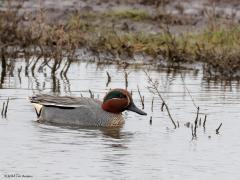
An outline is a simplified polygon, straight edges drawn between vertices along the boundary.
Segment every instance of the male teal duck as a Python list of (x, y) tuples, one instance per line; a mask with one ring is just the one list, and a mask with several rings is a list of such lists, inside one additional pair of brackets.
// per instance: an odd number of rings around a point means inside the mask
[(30, 102), (34, 105), (38, 118), (38, 122), (47, 122), (68, 125), (86, 126), (105, 127), (118, 127), (124, 125), (124, 119), (122, 115), (123, 111), (127, 110), (135, 112), (141, 115), (147, 115), (145, 112), (136, 107), (133, 101), (131, 94), (127, 91), (123, 89), (113, 89), (107, 93), (102, 102), (96, 99), (84, 97), (55, 96), (49, 95), (38, 95), (30, 97)]

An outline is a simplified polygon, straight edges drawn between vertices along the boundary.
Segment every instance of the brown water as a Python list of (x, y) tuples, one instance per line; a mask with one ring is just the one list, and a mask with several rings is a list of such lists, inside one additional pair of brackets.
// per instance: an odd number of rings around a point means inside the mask
[[(200, 106), (202, 112), (207, 114), (206, 131), (201, 126), (197, 130), (197, 139), (192, 140), (191, 129), (184, 126), (185, 122), (194, 122), (196, 114), (196, 110), (189, 95), (184, 87), (180, 73), (168, 73), (163, 69), (156, 71), (150, 71), (150, 75), (160, 81), (160, 89), (171, 110), (174, 119), (180, 123), (180, 128), (174, 129), (166, 113), (160, 110), (161, 102), (155, 97), (153, 113), (151, 107), (152, 94), (146, 89), (147, 83), (145, 75), (143, 71), (129, 68), (129, 85), (128, 89), (133, 91), (133, 98), (137, 105), (141, 107), (140, 99), (137, 92), (137, 84), (145, 98), (145, 110), (149, 116), (140, 116), (131, 112), (124, 113), (127, 122), (121, 129), (88, 129), (47, 125), (37, 123), (33, 106), (28, 102), (27, 97), (35, 93), (52, 93), (53, 87), (62, 95), (89, 96), (89, 88), (101, 99), (110, 88), (125, 88), (124, 71), (115, 67), (117, 66), (98, 67), (94, 64), (88, 64), (83, 62), (72, 64), (67, 77), (62, 79), (58, 75), (55, 81), (57, 85), (53, 86), (52, 81), (46, 69), (41, 73), (36, 72), (34, 77), (26, 77), (23, 70), (19, 78), (16, 67), (14, 78), (8, 75), (5, 79), (3, 87), (0, 91), (0, 104), (8, 97), (12, 98), (10, 99), (7, 119), (0, 119), (0, 179), (7, 179), (7, 175), (24, 176), (32, 176), (27, 179), (135, 179), (200, 179), (240, 179), (239, 169), (240, 165), (240, 140), (239, 122), (240, 110), (240, 90), (237, 82), (225, 83), (209, 82), (203, 79), (202, 72), (188, 71), (182, 71), (185, 83), (192, 95), (196, 104)], [(113, 81), (106, 87), (107, 78), (106, 71), (110, 73)], [(223, 122), (219, 136), (214, 130)], [(152, 125), (149, 124), (150, 116), (153, 116)], [(24, 63), (18, 62), (16, 66), (24, 66)]]

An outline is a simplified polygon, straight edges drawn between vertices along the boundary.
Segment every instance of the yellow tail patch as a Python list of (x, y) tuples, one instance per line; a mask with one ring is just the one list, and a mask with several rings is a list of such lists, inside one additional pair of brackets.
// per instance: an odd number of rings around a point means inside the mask
[(40, 117), (41, 112), (43, 105), (35, 103), (32, 103), (36, 111), (37, 116)]

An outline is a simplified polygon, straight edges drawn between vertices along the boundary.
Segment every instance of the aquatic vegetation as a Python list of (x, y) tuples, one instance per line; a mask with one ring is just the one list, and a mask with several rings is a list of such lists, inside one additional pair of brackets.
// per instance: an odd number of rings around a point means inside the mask
[[(29, 15), (27, 21), (24, 15), (19, 14), (20, 5), (15, 8), (10, 7), (7, 10), (0, 13), (0, 43), (3, 69), (5, 69), (10, 56), (18, 56), (19, 52), (24, 53), (27, 64), (31, 64), (28, 57), (34, 56), (38, 57), (31, 66), (32, 72), (36, 68), (36, 64), (42, 59), (44, 60), (40, 66), (45, 66), (50, 68), (53, 75), (58, 71), (65, 75), (72, 61), (77, 58), (77, 49), (85, 48), (97, 58), (99, 63), (103, 59), (110, 57), (111, 62), (120, 62), (115, 60), (127, 60), (134, 59), (136, 54), (151, 56), (155, 63), (164, 62), (170, 67), (178, 67), (185, 63), (192, 63), (199, 62), (203, 63), (204, 71), (207, 76), (215, 76), (231, 78), (239, 78), (237, 73), (240, 69), (239, 60), (240, 45), (238, 40), (240, 35), (240, 29), (239, 25), (220, 25), (209, 28), (202, 32), (185, 33), (180, 35), (170, 31), (168, 25), (162, 25), (162, 31), (157, 33), (148, 32), (124, 31), (114, 27), (115, 21), (106, 26), (100, 22), (88, 21), (88, 18), (96, 18), (96, 14), (92, 12), (74, 12), (65, 23), (58, 23), (48, 22), (45, 12), (40, 9), (38, 13), (34, 15)], [(126, 18), (136, 20), (150, 19), (153, 17), (144, 10), (138, 9), (128, 9), (116, 12), (106, 12), (99, 17), (110, 17), (116, 20), (120, 18)], [(65, 62), (65, 65), (61, 65)]]

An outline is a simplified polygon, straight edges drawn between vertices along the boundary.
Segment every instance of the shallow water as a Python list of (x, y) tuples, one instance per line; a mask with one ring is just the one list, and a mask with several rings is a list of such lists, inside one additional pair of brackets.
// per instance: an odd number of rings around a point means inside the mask
[[(89, 96), (88, 89), (92, 90), (96, 97), (102, 98), (109, 88), (125, 88), (124, 71), (115, 66), (99, 67), (94, 64), (89, 64), (83, 62), (73, 63), (66, 78), (56, 77), (54, 86), (51, 78), (45, 69), (42, 73), (35, 72), (35, 77), (30, 76), (26, 77), (23, 70), (18, 77), (17, 68), (15, 68), (14, 77), (7, 76), (0, 92), (0, 104), (10, 96), (10, 100), (7, 118), (0, 119), (0, 179), (5, 179), (7, 175), (20, 176), (30, 176), (30, 179), (139, 179), (225, 179), (239, 179), (240, 156), (239, 125), (240, 91), (238, 82), (224, 83), (207, 81), (203, 77), (201, 71), (182, 71), (181, 74), (167, 71), (163, 69), (149, 72), (152, 77), (160, 81), (160, 89), (170, 109), (174, 119), (179, 122), (180, 128), (174, 129), (165, 111), (161, 112), (161, 102), (155, 96), (153, 112), (151, 112), (151, 103), (153, 95), (145, 88), (148, 84), (143, 71), (129, 68), (125, 71), (130, 72), (128, 80), (129, 84), (128, 89), (133, 91), (133, 98), (137, 105), (141, 107), (140, 99), (137, 90), (137, 84), (145, 98), (145, 110), (149, 116), (140, 116), (131, 112), (125, 112), (126, 123), (121, 129), (94, 129), (66, 127), (40, 124), (36, 122), (36, 116), (32, 105), (28, 102), (27, 97), (35, 93), (52, 93), (53, 89), (59, 95)], [(201, 125), (197, 130), (197, 139), (192, 139), (191, 129), (183, 125), (188, 122), (194, 122), (196, 115), (196, 109), (185, 87), (188, 88), (196, 103), (200, 108), (200, 113), (207, 113), (206, 130)], [(111, 75), (112, 80), (107, 88), (106, 86), (107, 78), (106, 71)], [(218, 135), (214, 132), (221, 122), (223, 124)], [(24, 66), (23, 62), (17, 62), (16, 67)], [(152, 125), (148, 122), (152, 115)], [(180, 75), (184, 76), (185, 86)]]

